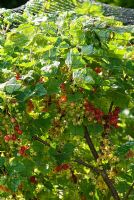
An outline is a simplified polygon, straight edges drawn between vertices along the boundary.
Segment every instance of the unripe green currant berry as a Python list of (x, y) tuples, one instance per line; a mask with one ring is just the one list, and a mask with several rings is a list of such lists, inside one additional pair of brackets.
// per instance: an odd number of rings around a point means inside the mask
[(22, 116), (18, 116), (18, 119), (21, 120), (24, 118)]

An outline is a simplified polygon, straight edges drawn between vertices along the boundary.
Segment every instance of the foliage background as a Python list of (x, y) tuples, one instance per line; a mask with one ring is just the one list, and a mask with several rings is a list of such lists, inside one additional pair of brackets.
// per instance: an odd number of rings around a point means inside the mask
[(134, 1), (132, 0), (97, 0), (100, 2), (110, 4), (119, 6), (124, 7), (130, 8), (134, 8)]

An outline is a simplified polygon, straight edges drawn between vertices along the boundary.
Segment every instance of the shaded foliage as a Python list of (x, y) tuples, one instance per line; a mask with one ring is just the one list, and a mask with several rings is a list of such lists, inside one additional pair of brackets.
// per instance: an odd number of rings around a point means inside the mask
[(3, 8), (11, 8), (9, 9), (14, 8), (15, 8), (20, 6), (26, 3), (27, 2), (29, 1), (27, 0), (9, 0), (11, 1), (7, 0), (1, 0), (0, 3), (0, 7)]

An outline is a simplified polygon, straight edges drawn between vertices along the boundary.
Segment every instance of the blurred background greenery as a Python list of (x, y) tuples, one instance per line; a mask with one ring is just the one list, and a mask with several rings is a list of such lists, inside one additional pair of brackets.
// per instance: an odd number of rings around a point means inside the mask
[(99, 2), (107, 3), (108, 4), (115, 5), (128, 8), (134, 8), (134, 0), (96, 0)]
[(13, 8), (18, 7), (26, 3), (28, 0), (0, 0), (0, 7), (3, 8), (3, 7), (6, 8)]
[[(134, 8), (134, 0), (96, 0), (96, 1), (105, 3), (119, 6), (131, 8)], [(22, 5), (26, 3), (28, 0), (0, 0), (0, 7), (10, 8), (14, 8)]]

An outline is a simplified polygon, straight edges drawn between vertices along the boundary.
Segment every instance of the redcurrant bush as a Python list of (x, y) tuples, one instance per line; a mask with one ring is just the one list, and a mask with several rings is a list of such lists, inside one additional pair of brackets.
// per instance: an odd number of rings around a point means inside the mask
[[(103, 16), (101, 9), (98, 5), (87, 1), (61, 1), (49, 1), (41, 0), (37, 1), (33, 0), (35, 4), (27, 3), (22, 15), (11, 10), (6, 11), (2, 9), (0, 20), (0, 200), (58, 200), (62, 199), (67, 200), (134, 200), (133, 180), (134, 182), (134, 111), (133, 107), (134, 103), (134, 68), (133, 55), (134, 47), (132, 43), (133, 37), (133, 27), (127, 27), (110, 17)], [(53, 12), (54, 8), (58, 9), (58, 12)]]

